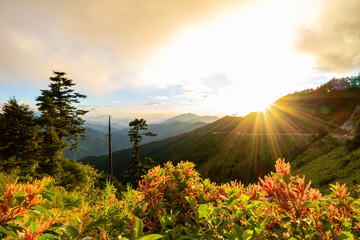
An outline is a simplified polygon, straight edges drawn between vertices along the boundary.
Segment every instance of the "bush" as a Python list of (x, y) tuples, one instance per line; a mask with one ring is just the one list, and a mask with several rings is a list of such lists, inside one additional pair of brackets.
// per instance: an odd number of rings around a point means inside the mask
[[(25, 184), (14, 183), (5, 187), (0, 206), (0, 237), (10, 239), (146, 239), (292, 239), (358, 239), (360, 235), (359, 209), (360, 201), (350, 197), (345, 185), (330, 185), (331, 195), (323, 196), (317, 189), (311, 188), (311, 183), (305, 183), (305, 177), (291, 176), (290, 165), (283, 160), (278, 160), (275, 167), (277, 171), (261, 179), (259, 183), (244, 187), (239, 181), (220, 185), (212, 184), (208, 179), (202, 180), (194, 169), (194, 163), (182, 162), (175, 166), (168, 162), (163, 168), (158, 166), (150, 170), (142, 179), (137, 190), (129, 188), (120, 200), (116, 196), (116, 190), (109, 181), (97, 200), (89, 204), (86, 198), (82, 199), (81, 204), (51, 204), (48, 200), (54, 201), (61, 196), (66, 196), (66, 191), (50, 187), (53, 180), (46, 178)], [(74, 197), (68, 193), (69, 198)]]

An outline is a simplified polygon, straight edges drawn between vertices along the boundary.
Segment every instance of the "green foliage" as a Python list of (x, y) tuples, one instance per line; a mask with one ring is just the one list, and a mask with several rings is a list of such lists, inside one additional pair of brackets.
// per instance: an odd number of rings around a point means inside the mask
[(86, 191), (94, 186), (96, 179), (100, 177), (100, 174), (95, 169), (90, 166), (78, 163), (74, 160), (65, 159), (58, 163), (56, 171), (54, 175), (55, 180), (62, 186), (69, 191), (82, 191), (86, 192)]
[(55, 77), (50, 77), (50, 81), (49, 90), (41, 90), (41, 96), (36, 98), (37, 104), (42, 114), (40, 118), (40, 122), (46, 133), (52, 128), (59, 140), (65, 139), (70, 142), (70, 149), (76, 149), (78, 143), (77, 141), (79, 137), (84, 135), (85, 128), (80, 127), (85, 121), (80, 117), (88, 112), (88, 111), (78, 109), (72, 104), (79, 103), (79, 99), (87, 97), (76, 92), (72, 88), (75, 84), (72, 80), (65, 77), (66, 73), (53, 71)]
[(129, 127), (131, 127), (131, 128), (128, 134), (130, 138), (130, 142), (133, 142), (133, 152), (132, 161), (135, 162), (139, 161), (140, 146), (140, 142), (141, 142), (143, 137), (141, 136), (155, 136), (157, 135), (151, 132), (141, 132), (148, 129), (147, 127), (148, 125), (144, 119), (135, 119), (129, 123)]
[[(318, 154), (322, 155), (322, 151), (330, 151), (344, 144), (329, 141), (329, 145), (317, 144), (325, 136), (336, 129), (349, 119), (355, 109), (360, 103), (360, 89), (357, 83), (359, 76), (342, 79), (334, 79), (316, 89), (310, 89), (288, 95), (276, 101), (269, 111), (261, 113), (251, 113), (244, 117), (225, 117), (213, 123), (190, 132), (163, 140), (141, 145), (141, 152), (140, 157), (145, 156), (150, 157), (155, 163), (160, 164), (170, 161), (176, 163), (190, 159), (197, 165), (197, 169), (203, 177), (209, 178), (218, 183), (225, 182), (237, 179), (246, 184), (256, 182), (259, 177), (263, 176), (273, 170), (274, 160), (281, 156), (292, 162), (298, 156), (305, 152), (313, 144), (312, 150), (300, 161), (295, 161), (295, 168), (300, 167), (310, 161)], [(130, 164), (131, 149), (113, 152), (114, 164), (114, 174), (119, 177)], [(107, 156), (93, 156), (82, 160), (104, 171), (107, 164)]]
[(345, 185), (336, 184), (330, 186), (331, 194), (323, 197), (319, 191), (306, 184), (304, 178), (290, 175), (290, 165), (283, 160), (278, 160), (275, 167), (277, 173), (272, 173), (260, 180), (258, 184), (250, 185), (245, 188), (242, 184), (235, 182), (219, 185), (214, 184), (207, 179), (202, 180), (194, 169), (194, 165), (186, 161), (175, 166), (168, 162), (163, 168), (155, 167), (144, 175), (138, 189), (128, 188), (121, 200), (116, 198), (114, 187), (108, 182), (96, 201), (89, 204), (86, 200), (76, 208), (72, 209), (54, 204), (59, 193), (56, 187), (52, 186), (53, 180), (46, 178), (40, 181), (24, 184), (16, 183), (6, 186), (0, 199), (0, 237), (10, 239), (130, 239), (134, 240), (179, 239), (231, 239), (235, 240), (254, 239), (358, 239), (360, 235), (360, 199), (350, 198)]
[(42, 140), (40, 134), (39, 127), (36, 122), (34, 112), (30, 110), (29, 106), (24, 104), (19, 104), (15, 98), (11, 98), (8, 102), (4, 103), (0, 112), (0, 156), (1, 160), (0, 165), (4, 170), (8, 172), (15, 168), (19, 168), (22, 169), (21, 175), (26, 175), (33, 174), (38, 165), (37, 161), (41, 152), (41, 148)]
[(142, 119), (135, 119), (128, 124), (131, 128), (129, 132), (130, 142), (133, 142), (133, 148), (132, 157), (130, 162), (130, 166), (125, 172), (123, 177), (127, 183), (131, 183), (135, 188), (138, 184), (139, 179), (140, 180), (142, 175), (146, 174), (149, 169), (155, 165), (152, 159), (147, 157), (143, 159), (140, 159), (140, 143), (143, 137), (141, 136), (148, 136), (153, 137), (157, 135), (151, 132), (141, 132), (148, 129), (147, 127), (146, 120)]
[(313, 186), (320, 189), (324, 193), (329, 193), (328, 184), (334, 184), (337, 182), (342, 183), (346, 183), (349, 190), (354, 196), (358, 196), (358, 190), (357, 192), (360, 176), (360, 148), (353, 151), (349, 151), (348, 147), (331, 136), (327, 136), (314, 144), (306, 151), (295, 159), (292, 163), (294, 167), (294, 171), (296, 174), (305, 175), (311, 180)]
[(305, 165), (311, 163), (315, 159), (327, 154), (337, 148), (344, 146), (344, 144), (329, 135), (328, 135), (323, 138), (315, 142), (304, 152), (296, 157), (294, 161), (292, 163), (293, 168), (294, 167), (295, 171)]
[(59, 72), (54, 72), (55, 76), (51, 78), (50, 90), (41, 90), (42, 95), (37, 98), (39, 109), (41, 112), (41, 117), (36, 117), (29, 105), (21, 104), (13, 97), (8, 102), (4, 103), (0, 111), (0, 170), (7, 172), (12, 176), (16, 176), (19, 181), (31, 181), (35, 178), (40, 178), (47, 175), (53, 176), (57, 182), (68, 190), (86, 192), (94, 186), (94, 179), (98, 179), (100, 175), (91, 167), (82, 165), (74, 161), (70, 161), (63, 158), (63, 151), (69, 144), (65, 141), (70, 141), (72, 147), (76, 147), (76, 143), (78, 136), (82, 134), (85, 130), (79, 126), (84, 122), (80, 117), (87, 112), (76, 108), (72, 104), (80, 102), (77, 99), (87, 97), (75, 92), (71, 87), (75, 85), (71, 80), (64, 77), (65, 73)]

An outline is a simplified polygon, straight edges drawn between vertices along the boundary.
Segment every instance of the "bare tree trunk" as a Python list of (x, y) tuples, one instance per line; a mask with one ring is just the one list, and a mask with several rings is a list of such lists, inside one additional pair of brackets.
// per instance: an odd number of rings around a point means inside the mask
[(111, 116), (109, 116), (108, 134), (109, 146), (109, 172), (111, 176), (113, 176), (113, 172), (112, 159), (112, 150), (111, 133)]

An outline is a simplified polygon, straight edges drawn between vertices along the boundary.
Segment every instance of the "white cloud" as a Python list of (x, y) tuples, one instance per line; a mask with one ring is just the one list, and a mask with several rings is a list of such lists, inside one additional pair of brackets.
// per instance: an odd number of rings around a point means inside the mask
[(153, 97), (154, 100), (158, 99), (161, 100), (165, 100), (170, 99), (166, 96), (157, 96)]
[(149, 106), (153, 106), (158, 105), (163, 103), (161, 102), (149, 102), (151, 103), (147, 103), (145, 104)]

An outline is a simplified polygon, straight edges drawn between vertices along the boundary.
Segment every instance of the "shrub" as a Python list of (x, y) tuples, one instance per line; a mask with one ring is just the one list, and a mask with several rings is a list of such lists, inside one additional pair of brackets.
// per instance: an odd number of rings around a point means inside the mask
[(317, 189), (311, 188), (311, 182), (306, 182), (304, 177), (292, 176), (289, 163), (279, 159), (276, 163), (276, 171), (259, 180), (259, 184), (253, 184), (246, 187), (236, 181), (220, 185), (216, 185), (207, 179), (203, 180), (194, 169), (194, 163), (182, 162), (175, 166), (169, 162), (163, 167), (155, 167), (142, 177), (137, 190), (129, 188), (123, 194), (122, 199), (118, 199), (113, 185), (108, 182), (96, 201), (89, 202), (83, 197), (79, 203), (68, 205), (56, 202), (62, 197), (67, 196), (70, 200), (73, 195), (61, 187), (51, 188), (52, 179), (47, 178), (24, 184), (15, 183), (7, 185), (1, 198), (0, 211), (0, 237), (11, 239), (158, 239), (353, 239), (360, 237), (360, 207), (360, 200), (351, 198), (345, 185), (330, 185), (331, 195), (323, 196)]

